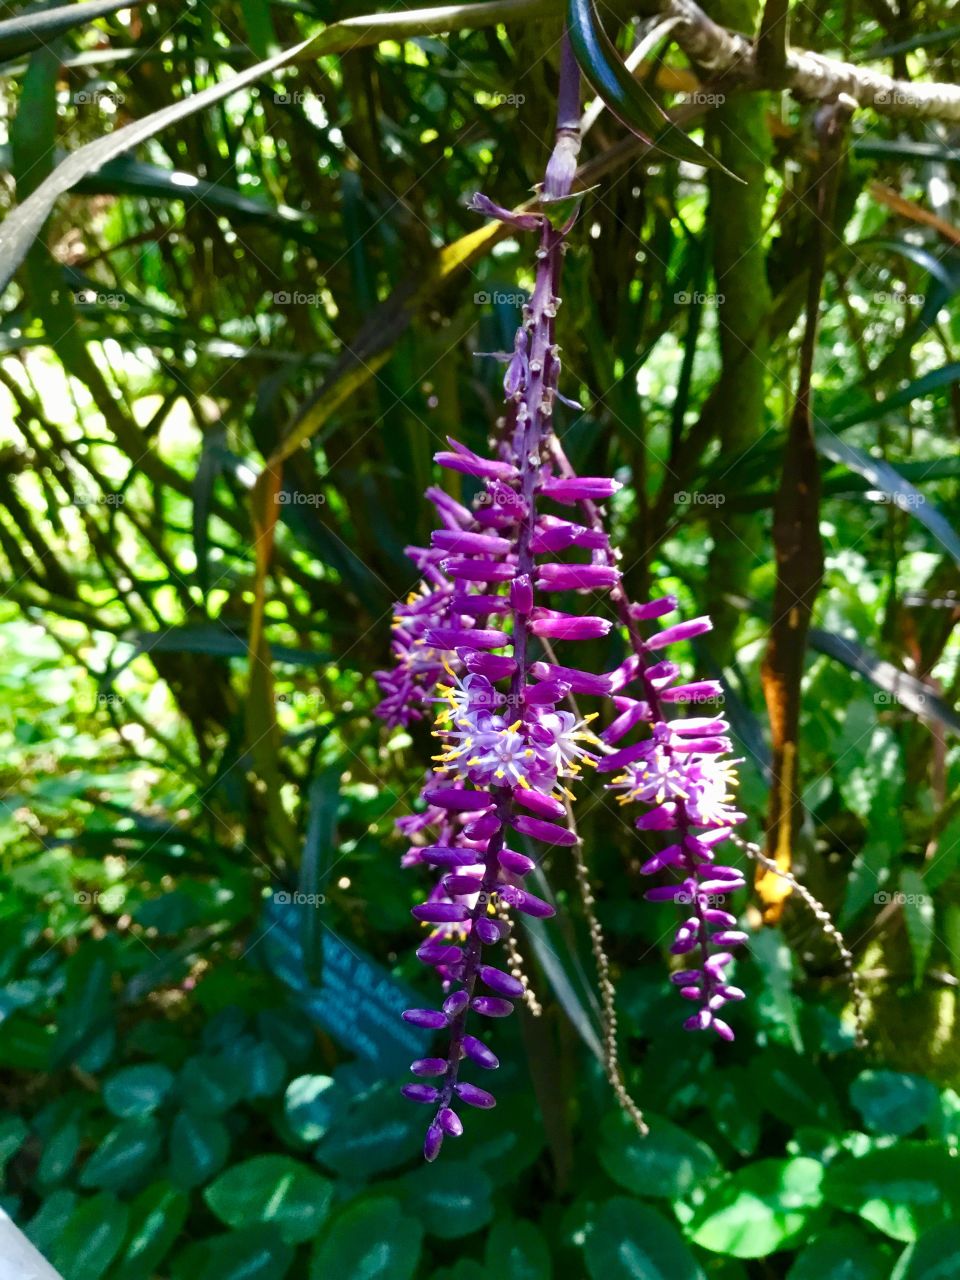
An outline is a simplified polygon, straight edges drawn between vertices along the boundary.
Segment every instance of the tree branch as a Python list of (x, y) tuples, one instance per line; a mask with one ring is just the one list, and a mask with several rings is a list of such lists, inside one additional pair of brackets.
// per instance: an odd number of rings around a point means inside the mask
[(860, 107), (869, 107), (881, 115), (936, 119), (960, 123), (960, 86), (899, 80), (876, 71), (798, 49), (787, 49), (783, 74), (773, 83), (759, 65), (756, 48), (746, 37), (733, 33), (718, 25), (692, 0), (666, 0), (662, 12), (681, 19), (674, 31), (675, 40), (689, 57), (712, 74), (726, 77), (749, 87), (785, 88), (799, 98), (815, 101), (832, 101), (842, 94), (849, 95)]

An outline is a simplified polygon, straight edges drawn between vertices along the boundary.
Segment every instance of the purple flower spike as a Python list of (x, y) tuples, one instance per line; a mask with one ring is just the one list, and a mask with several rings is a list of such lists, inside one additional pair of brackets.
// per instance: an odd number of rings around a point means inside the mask
[[(682, 683), (672, 647), (708, 632), (706, 616), (660, 625), (678, 606), (672, 595), (637, 605), (629, 601), (600, 507), (623, 486), (611, 477), (576, 475), (553, 432), (554, 409), (562, 403), (556, 323), (565, 240), (576, 219), (576, 203), (554, 223), (541, 212), (514, 214), (477, 195), (473, 207), (539, 239), (534, 285), (509, 352), (503, 354), (506, 405), (487, 455), (452, 439), (434, 459), (443, 468), (473, 478), (471, 507), (432, 485), (427, 494), (439, 518), (429, 546), (406, 549), (421, 583), (396, 609), (392, 637), (393, 668), (376, 674), (384, 694), (379, 710), (390, 726), (406, 726), (432, 712), (437, 746), (422, 794), (425, 809), (397, 821), (408, 842), (402, 865), (434, 869), (434, 882), (411, 913), (428, 928), (416, 954), (443, 983), (439, 1009), (411, 1009), (402, 1016), (413, 1026), (443, 1033), (444, 1047), (434, 1056), (415, 1059), (405, 1097), (435, 1108), (423, 1142), (426, 1160), (437, 1158), (445, 1137), (463, 1133), (459, 1107), (493, 1108), (495, 1098), (461, 1074), (498, 1068), (498, 1055), (472, 1032), (476, 1018), (505, 1019), (525, 993), (524, 983), (487, 952), (509, 938), (516, 918), (549, 919), (556, 908), (519, 884), (536, 866), (530, 855), (509, 848), (515, 834), (548, 847), (559, 862), (578, 841), (566, 818), (583, 766), (596, 766), (622, 802), (641, 806), (634, 820), (646, 843), (640, 872), (663, 877), (645, 893), (649, 901), (676, 904), (682, 913), (670, 950), (684, 961), (672, 984), (695, 1008), (684, 1026), (733, 1038), (719, 1011), (744, 994), (728, 981), (733, 949), (747, 938), (727, 904), (745, 882), (739, 870), (718, 864), (715, 849), (744, 817), (733, 805), (734, 775), (728, 724), (710, 708), (686, 718), (683, 707), (723, 699), (721, 684), (708, 679)], [(542, 189), (548, 201), (568, 197), (576, 169), (572, 121), (579, 115), (576, 63), (566, 57), (557, 144)], [(551, 644), (602, 639), (617, 624), (628, 656), (612, 671), (597, 672), (555, 662)], [(604, 730), (590, 727), (613, 695), (615, 712)], [(577, 699), (598, 699), (601, 708), (581, 717)], [(549, 607), (562, 592), (571, 612)], [(548, 502), (568, 508), (562, 516), (542, 510)], [(591, 612), (575, 612), (587, 592)]]

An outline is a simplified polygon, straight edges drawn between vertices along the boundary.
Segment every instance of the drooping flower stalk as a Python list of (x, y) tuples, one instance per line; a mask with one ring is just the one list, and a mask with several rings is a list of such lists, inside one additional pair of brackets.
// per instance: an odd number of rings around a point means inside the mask
[[(739, 870), (715, 862), (715, 849), (746, 816), (733, 807), (731, 791), (736, 786), (735, 762), (725, 758), (732, 749), (727, 722), (717, 715), (672, 718), (668, 708), (722, 699), (722, 687), (713, 680), (676, 685), (680, 667), (660, 656), (663, 649), (709, 631), (711, 624), (706, 616), (669, 626), (644, 640), (640, 623), (655, 621), (674, 612), (678, 603), (672, 596), (632, 605), (620, 581), (610, 587), (611, 598), (633, 651), (610, 680), (619, 715), (600, 735), (608, 746), (618, 743), (639, 726), (650, 726), (653, 734), (605, 756), (599, 766), (601, 772), (624, 770), (609, 786), (622, 792), (621, 802), (637, 801), (651, 807), (635, 820), (639, 831), (673, 832), (673, 843), (644, 862), (640, 871), (649, 876), (668, 869), (683, 879), (646, 891), (648, 901), (672, 900), (690, 909), (676, 935), (671, 949), (677, 955), (696, 954), (698, 963), (670, 975), (683, 996), (700, 1006), (683, 1024), (688, 1031), (712, 1029), (724, 1039), (734, 1039), (732, 1028), (717, 1014), (726, 1002), (742, 999), (744, 992), (726, 981), (723, 973), (733, 958), (730, 949), (747, 941), (724, 899), (746, 883)], [(555, 435), (550, 442), (550, 455), (559, 473), (572, 481), (576, 475)], [(600, 533), (605, 527), (596, 505), (588, 496), (582, 502), (586, 526)], [(614, 568), (616, 556), (611, 548), (596, 555)], [(622, 696), (631, 683), (639, 684), (640, 699)]]
[[(642, 830), (674, 830), (677, 843), (648, 860), (643, 871), (680, 871), (682, 882), (648, 891), (648, 898), (688, 899), (691, 910), (673, 945), (678, 953), (699, 949), (699, 966), (682, 974), (683, 993), (701, 1006), (686, 1025), (732, 1035), (715, 1010), (740, 994), (721, 979), (730, 954), (711, 949), (739, 941), (734, 918), (710, 902), (744, 883), (736, 872), (713, 864), (712, 846), (738, 816), (728, 803), (725, 722), (669, 719), (668, 706), (719, 693), (712, 681), (676, 687), (679, 668), (659, 658), (659, 649), (706, 629), (702, 619), (644, 638), (639, 623), (663, 615), (675, 602), (630, 605), (599, 506), (621, 487), (612, 478), (576, 476), (551, 429), (561, 367), (555, 331), (564, 245), (578, 206), (569, 200), (579, 145), (579, 72), (566, 44), (562, 60), (557, 133), (536, 212), (514, 214), (477, 195), (474, 208), (539, 237), (535, 286), (505, 366), (507, 408), (496, 457), (482, 457), (454, 440), (434, 458), (440, 466), (475, 478), (482, 487), (470, 510), (436, 488), (427, 492), (444, 526), (433, 533), (430, 547), (407, 549), (423, 576), (422, 588), (398, 608), (393, 645), (396, 669), (378, 674), (386, 694), (380, 710), (391, 724), (406, 724), (439, 702), (435, 733), (443, 748), (423, 792), (427, 811), (399, 824), (413, 843), (404, 860), (438, 867), (441, 881), (412, 914), (431, 929), (417, 956), (438, 971), (446, 993), (440, 1009), (408, 1009), (407, 1021), (447, 1036), (446, 1053), (412, 1063), (418, 1082), (404, 1087), (405, 1095), (434, 1109), (423, 1149), (428, 1160), (436, 1158), (445, 1136), (462, 1133), (459, 1104), (493, 1107), (492, 1093), (460, 1078), (463, 1061), (491, 1070), (499, 1064), (489, 1047), (468, 1030), (468, 1016), (506, 1017), (525, 988), (516, 976), (487, 963), (484, 949), (506, 939), (509, 910), (546, 918), (554, 909), (521, 886), (535, 862), (508, 846), (513, 833), (550, 846), (575, 846), (579, 839), (568, 816), (571, 788), (584, 762), (624, 771), (610, 785), (653, 807), (636, 822)], [(602, 615), (569, 613), (539, 603), (561, 592), (610, 597), (633, 652), (615, 672), (600, 675), (555, 661), (552, 644), (606, 636), (614, 624)], [(598, 740), (578, 712), (559, 708), (574, 695), (613, 696), (619, 715)], [(606, 1030), (610, 1082), (626, 1097), (616, 1060), (615, 1017), (611, 1012)], [(584, 511), (584, 523), (542, 511), (545, 502)], [(640, 726), (653, 735), (624, 748), (614, 745)], [(586, 563), (561, 559), (569, 551), (589, 553)], [(639, 683), (641, 699), (623, 696), (630, 684)]]
[[(537, 503), (544, 497), (567, 503), (577, 501), (586, 482), (555, 480), (543, 472), (544, 447), (556, 399), (560, 365), (554, 332), (564, 241), (573, 217), (523, 219), (523, 229), (540, 229), (535, 286), (518, 331), (504, 380), (511, 430), (498, 459), (483, 458), (453, 440), (436, 462), (484, 481), (485, 498), (472, 513), (446, 510), (447, 527), (433, 534), (431, 550), (418, 555), (423, 572), (443, 575), (443, 585), (434, 578), (425, 605), (401, 615), (401, 679), (388, 686), (387, 713), (402, 723), (404, 698), (422, 700), (439, 656), (449, 676), (438, 688), (446, 704), (436, 724), (444, 748), (423, 799), (446, 816), (439, 820), (447, 843), (415, 848), (410, 856), (444, 869), (439, 893), (413, 910), (414, 917), (437, 928), (417, 954), (442, 970), (449, 991), (440, 1010), (407, 1010), (407, 1021), (449, 1035), (446, 1056), (415, 1061), (414, 1073), (438, 1081), (405, 1086), (406, 1096), (436, 1108), (423, 1146), (427, 1160), (435, 1159), (445, 1136), (463, 1132), (457, 1104), (491, 1107), (495, 1100), (489, 1092), (459, 1078), (464, 1058), (487, 1070), (498, 1066), (495, 1054), (466, 1028), (468, 1015), (507, 1016), (524, 987), (516, 977), (484, 962), (484, 948), (502, 940), (508, 927), (495, 913), (495, 902), (534, 916), (550, 916), (554, 909), (518, 884), (535, 864), (507, 846), (508, 831), (551, 845), (569, 845), (577, 838), (564, 826), (566, 781), (575, 777), (596, 739), (570, 712), (556, 710), (571, 688), (558, 668), (530, 660), (531, 639), (577, 640), (606, 634), (612, 624), (605, 618), (573, 615), (537, 604), (538, 595), (612, 583), (619, 575), (601, 566), (571, 566), (553, 561), (539, 565), (536, 557), (575, 545), (599, 546), (607, 540), (563, 519), (540, 517)], [(543, 206), (569, 195), (576, 166), (579, 107), (578, 71), (567, 47), (563, 57), (557, 137), (540, 196)], [(586, 481), (589, 492), (606, 497), (617, 487), (608, 480)], [(485, 213), (517, 220), (481, 197), (474, 204)], [(459, 930), (459, 941), (450, 941), (450, 926)], [(506, 695), (496, 686), (509, 678)]]

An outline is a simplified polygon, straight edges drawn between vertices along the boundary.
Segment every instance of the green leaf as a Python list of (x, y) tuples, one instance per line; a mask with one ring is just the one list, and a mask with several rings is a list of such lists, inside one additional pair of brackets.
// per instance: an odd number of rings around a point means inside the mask
[(929, 961), (935, 934), (935, 914), (933, 900), (922, 875), (912, 868), (905, 868), (901, 871), (899, 880), (903, 913), (914, 966), (914, 979), (917, 986), (921, 983)]
[(60, 35), (78, 26), (89, 24), (120, 9), (136, 7), (145, 0), (88, 0), (84, 3), (73, 3), (58, 7), (41, 9), (31, 6), (29, 11), (0, 23), (0, 59), (8, 60), (47, 44)]
[(229, 1110), (242, 1099), (244, 1091), (244, 1077), (237, 1065), (227, 1062), (222, 1055), (204, 1055), (194, 1056), (185, 1063), (178, 1081), (178, 1092), (184, 1107), (202, 1113), (221, 1114)]
[(673, 1199), (681, 1198), (717, 1169), (717, 1160), (710, 1148), (664, 1118), (656, 1115), (646, 1115), (650, 1131), (647, 1137), (641, 1137), (628, 1117), (620, 1109), (607, 1114), (601, 1123), (598, 1156), (606, 1172), (616, 1183), (637, 1195)]
[(132, 1224), (129, 1242), (121, 1260), (110, 1280), (139, 1280), (152, 1275), (178, 1238), (187, 1215), (189, 1201), (187, 1196), (165, 1182), (157, 1182), (145, 1189), (131, 1204)]
[(887, 1070), (865, 1070), (851, 1085), (850, 1098), (853, 1105), (861, 1114), (868, 1129), (875, 1133), (906, 1136), (933, 1118), (939, 1103), (939, 1093), (935, 1086), (921, 1076)]
[(176, 1116), (171, 1129), (170, 1152), (171, 1175), (177, 1185), (188, 1189), (206, 1183), (225, 1163), (230, 1147), (229, 1132), (223, 1123), (214, 1116), (205, 1116), (185, 1109)]
[(787, 1275), (787, 1280), (887, 1280), (889, 1273), (889, 1261), (880, 1247), (863, 1232), (854, 1226), (845, 1224), (827, 1231), (820, 1235), (802, 1250)]
[(818, 451), (833, 461), (840, 463), (869, 481), (873, 488), (882, 492), (885, 500), (908, 512), (924, 525), (956, 563), (960, 564), (960, 537), (943, 514), (912, 484), (903, 477), (893, 466), (882, 459), (876, 458), (849, 444), (825, 429), (817, 433), (816, 444)]
[(890, 1280), (954, 1280), (960, 1272), (960, 1224), (953, 1222), (943, 1222), (925, 1232), (916, 1244), (907, 1249), (891, 1275)]
[(345, 1178), (364, 1179), (405, 1163), (421, 1150), (423, 1139), (423, 1119), (411, 1109), (397, 1107), (395, 1089), (382, 1087), (371, 1091), (353, 1105), (334, 1122), (316, 1150), (316, 1159)]
[(0, 292), (4, 289), (23, 260), (59, 197), (89, 174), (167, 128), (230, 97), (242, 89), (268, 78), (275, 71), (294, 62), (315, 60), (324, 54), (373, 45), (382, 41), (499, 22), (513, 6), (486, 5), (483, 19), (471, 17), (470, 6), (455, 6), (417, 12), (376, 14), (331, 23), (314, 35), (199, 92), (186, 94), (182, 99), (81, 146), (66, 159), (25, 200), (8, 213), (0, 229)]
[(745, 1166), (708, 1191), (687, 1229), (692, 1240), (703, 1248), (741, 1258), (760, 1258), (791, 1245), (802, 1233), (808, 1233), (813, 1215), (823, 1201), (822, 1182), (825, 1170), (818, 1161), (803, 1156), (785, 1160), (764, 1160)]
[(58, 1189), (46, 1198), (37, 1212), (24, 1229), (24, 1234), (45, 1256), (52, 1257), (54, 1250), (75, 1210), (78, 1203), (78, 1196), (74, 1191), (66, 1189)]
[(824, 1184), (826, 1200), (835, 1206), (858, 1214), (882, 1232), (895, 1239), (910, 1242), (945, 1218), (953, 1218), (960, 1208), (960, 1162), (940, 1144), (901, 1140), (895, 1147), (872, 1150), (858, 1157), (841, 1158), (829, 1167)]
[(111, 1190), (126, 1190), (141, 1177), (154, 1161), (161, 1147), (161, 1134), (157, 1121), (150, 1116), (125, 1120), (110, 1132), (86, 1163), (80, 1177), (80, 1186), (87, 1188), (101, 1188)]
[(208, 1206), (221, 1221), (235, 1228), (254, 1223), (275, 1223), (285, 1243), (295, 1244), (313, 1238), (328, 1214), (334, 1185), (301, 1162), (282, 1155), (259, 1155), (227, 1170), (203, 1193)]
[(674, 1226), (653, 1209), (624, 1197), (615, 1197), (602, 1205), (585, 1243), (585, 1262), (591, 1280), (705, 1280), (703, 1271)]
[(42, 1155), (37, 1172), (38, 1181), (43, 1185), (48, 1186), (61, 1181), (71, 1169), (78, 1153), (81, 1137), (81, 1130), (76, 1114), (70, 1114), (65, 1121), (54, 1130), (45, 1141)]
[(298, 1137), (307, 1142), (316, 1142), (324, 1136), (342, 1104), (333, 1079), (322, 1075), (303, 1075), (292, 1080), (287, 1088), (284, 1099), (284, 1108), (287, 1121), (291, 1129)]
[(455, 1239), (472, 1233), (488, 1223), (493, 1216), (492, 1185), (488, 1176), (473, 1164), (449, 1159), (433, 1164), (426, 1164), (403, 1178), (398, 1187), (404, 1190), (406, 1208), (417, 1215), (427, 1233), (445, 1239)]
[[(672, 157), (712, 168), (723, 168), (718, 161), (677, 127), (660, 105), (624, 65), (616, 48), (604, 30), (594, 0), (568, 0), (567, 27), (575, 56), (586, 78), (609, 109), (628, 129)], [(675, 24), (669, 20), (658, 29), (665, 35)]]
[(108, 1110), (117, 1117), (124, 1118), (147, 1115), (157, 1110), (172, 1089), (174, 1080), (173, 1073), (166, 1067), (158, 1063), (137, 1065), (122, 1069), (105, 1083), (103, 1093), (104, 1102)]
[(301, 935), (305, 972), (316, 986), (321, 982), (323, 949), (322, 928), (318, 904), (328, 872), (336, 853), (336, 828), (341, 772), (340, 766), (333, 766), (322, 771), (311, 781), (308, 794), (308, 822), (299, 876), (299, 889), (304, 898), (299, 908), (301, 917)]
[(533, 1222), (521, 1219), (506, 1220), (499, 1217), (487, 1234), (485, 1257), (487, 1269), (490, 1275), (498, 1280), (552, 1280), (553, 1270), (549, 1247), (543, 1234)]
[(199, 1280), (283, 1280), (294, 1260), (294, 1249), (281, 1238), (282, 1233), (274, 1227), (261, 1225), (244, 1229), (206, 1241), (206, 1262)]
[(23, 1119), (18, 1116), (8, 1116), (0, 1120), (0, 1174), (8, 1160), (12, 1158), (20, 1148), (28, 1135), (28, 1128)]
[(398, 1200), (385, 1197), (363, 1201), (349, 1206), (336, 1217), (316, 1247), (310, 1266), (310, 1280), (327, 1280), (331, 1277), (348, 1277), (352, 1280), (414, 1280), (421, 1251), (422, 1231), (420, 1225), (406, 1214)]
[(102, 1193), (85, 1200), (76, 1208), (56, 1242), (51, 1254), (52, 1264), (70, 1280), (98, 1280), (106, 1271), (122, 1246), (128, 1223), (129, 1209), (112, 1194)]

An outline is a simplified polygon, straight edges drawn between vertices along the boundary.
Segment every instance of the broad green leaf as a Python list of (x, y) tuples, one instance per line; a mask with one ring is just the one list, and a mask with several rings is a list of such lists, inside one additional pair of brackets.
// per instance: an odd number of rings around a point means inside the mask
[(157, 1182), (145, 1189), (131, 1204), (132, 1225), (128, 1245), (110, 1280), (139, 1280), (152, 1275), (180, 1235), (188, 1210), (188, 1197), (165, 1182)]
[(244, 1075), (237, 1065), (227, 1062), (222, 1056), (204, 1054), (193, 1057), (185, 1063), (178, 1080), (177, 1091), (184, 1107), (202, 1114), (222, 1114), (237, 1104), (244, 1094)]
[(628, 1117), (619, 1109), (607, 1114), (601, 1123), (598, 1156), (608, 1175), (619, 1185), (640, 1196), (680, 1199), (717, 1169), (717, 1160), (710, 1148), (661, 1116), (645, 1115), (651, 1132), (642, 1138)]
[(956, 1218), (960, 1209), (960, 1160), (937, 1143), (902, 1141), (895, 1146), (870, 1151), (860, 1156), (840, 1159), (829, 1167), (824, 1184), (824, 1194), (829, 1203), (859, 1215), (883, 1233), (895, 1239), (910, 1242), (946, 1218)]
[(934, 1118), (939, 1102), (939, 1095), (935, 1086), (921, 1076), (886, 1070), (865, 1070), (851, 1085), (850, 1098), (853, 1105), (861, 1114), (868, 1129), (875, 1133), (906, 1136)]
[(350, 1205), (335, 1218), (315, 1249), (310, 1268), (310, 1280), (327, 1280), (331, 1277), (348, 1277), (352, 1280), (414, 1280), (421, 1250), (422, 1231), (419, 1223), (405, 1213), (400, 1203), (393, 1198), (377, 1198)]
[(38, 1181), (45, 1186), (53, 1185), (61, 1181), (71, 1169), (78, 1153), (81, 1139), (81, 1129), (78, 1117), (72, 1113), (46, 1138), (37, 1172)]
[(485, 1254), (487, 1269), (491, 1277), (495, 1276), (500, 1280), (552, 1280), (553, 1268), (549, 1246), (541, 1230), (532, 1222), (521, 1219), (506, 1220), (499, 1217), (488, 1233)]
[(243, 1228), (232, 1233), (206, 1241), (206, 1260), (199, 1280), (283, 1280), (292, 1265), (295, 1255), (293, 1247), (282, 1238), (282, 1233), (275, 1227), (263, 1225)]
[(288, 1085), (284, 1099), (284, 1108), (287, 1121), (291, 1129), (298, 1137), (307, 1142), (316, 1142), (325, 1135), (342, 1104), (332, 1077), (320, 1075), (305, 1075), (296, 1078)]
[(4, 1118), (0, 1123), (0, 1174), (7, 1162), (21, 1147), (29, 1132), (27, 1125), (21, 1117), (12, 1115)]
[(404, 1193), (404, 1203), (407, 1211), (419, 1217), (425, 1231), (442, 1239), (455, 1239), (472, 1233), (488, 1223), (493, 1215), (490, 1178), (473, 1164), (448, 1158), (433, 1164), (425, 1164), (402, 1179), (398, 1186)]
[(101, 1188), (109, 1190), (127, 1190), (138, 1181), (154, 1161), (161, 1147), (161, 1130), (153, 1117), (139, 1117), (125, 1120), (110, 1132), (88, 1160), (80, 1175), (80, 1185), (87, 1188)]
[(55, 1191), (45, 1198), (38, 1211), (24, 1228), (24, 1234), (45, 1256), (52, 1257), (54, 1250), (78, 1204), (78, 1197), (75, 1192), (64, 1188)]
[(103, 1092), (104, 1102), (108, 1110), (121, 1119), (151, 1114), (161, 1105), (173, 1087), (174, 1079), (172, 1072), (161, 1063), (134, 1065), (118, 1072), (105, 1083)]
[(221, 1221), (234, 1228), (260, 1223), (276, 1224), (285, 1243), (295, 1244), (310, 1239), (318, 1232), (328, 1213), (332, 1197), (333, 1184), (298, 1160), (283, 1155), (259, 1155), (228, 1169), (204, 1190), (204, 1198), (210, 1208)]
[(105, 1192), (84, 1200), (74, 1211), (55, 1244), (50, 1255), (53, 1265), (70, 1280), (100, 1280), (122, 1246), (129, 1217), (129, 1207), (111, 1194)]
[(743, 1167), (709, 1190), (686, 1229), (690, 1238), (703, 1248), (741, 1258), (759, 1258), (787, 1247), (809, 1232), (815, 1213), (823, 1201), (823, 1166), (817, 1161), (802, 1156), (786, 1160), (764, 1160)]
[(934, 1226), (924, 1233), (916, 1243), (907, 1249), (891, 1275), (890, 1280), (954, 1280), (960, 1272), (960, 1223), (946, 1222)]
[(889, 1260), (877, 1243), (856, 1227), (846, 1224), (824, 1232), (802, 1249), (787, 1275), (787, 1280), (887, 1280), (889, 1273)]
[(411, 1108), (398, 1108), (395, 1089), (383, 1087), (372, 1091), (351, 1106), (333, 1122), (316, 1150), (316, 1158), (328, 1168), (347, 1178), (364, 1179), (405, 1163), (421, 1150), (423, 1141), (423, 1118)]
[(170, 1156), (171, 1176), (177, 1185), (188, 1189), (206, 1183), (223, 1165), (229, 1152), (230, 1142), (228, 1128), (214, 1115), (207, 1116), (185, 1109), (177, 1115), (173, 1122), (170, 1138)]
[(703, 1270), (675, 1227), (657, 1212), (647, 1206), (625, 1197), (615, 1197), (602, 1205), (590, 1229), (585, 1245), (586, 1268), (591, 1280), (705, 1280)]

